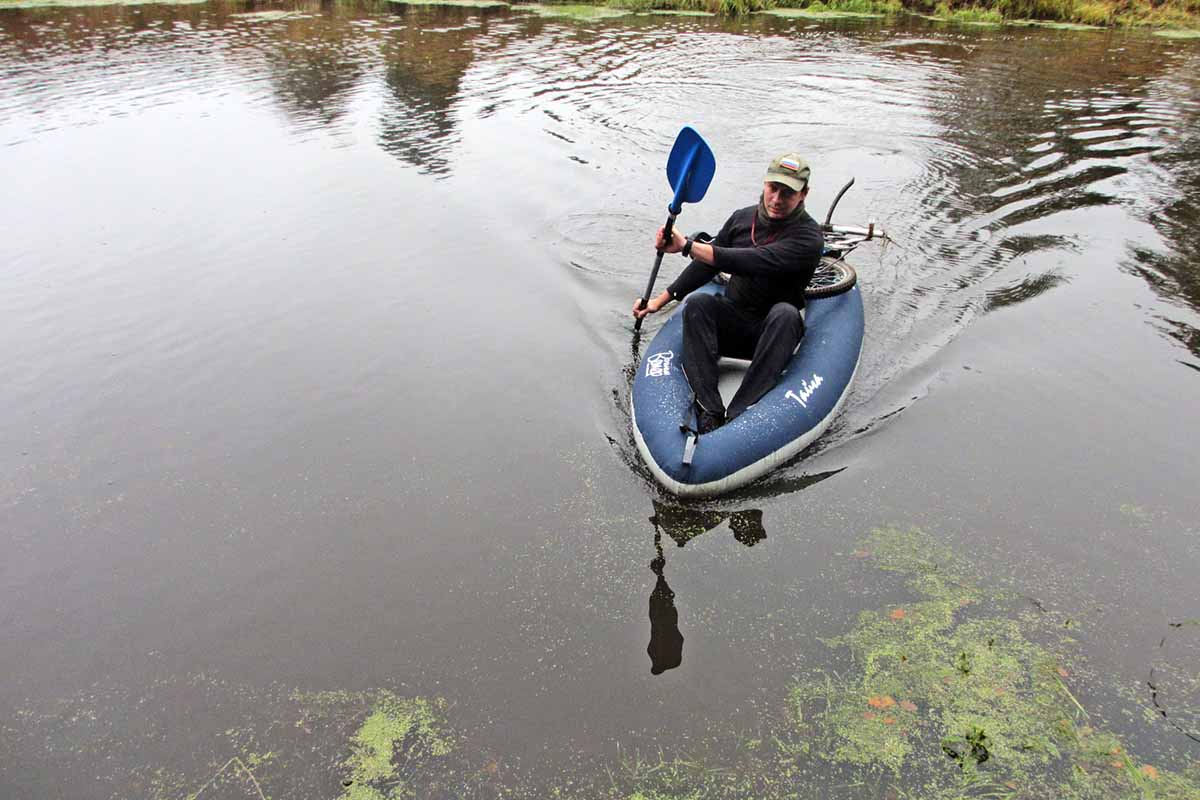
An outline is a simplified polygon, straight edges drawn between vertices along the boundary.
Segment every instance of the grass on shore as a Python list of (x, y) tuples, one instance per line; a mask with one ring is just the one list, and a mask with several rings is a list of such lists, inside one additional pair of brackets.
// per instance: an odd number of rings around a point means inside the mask
[(1200, 0), (598, 0), (598, 5), (640, 12), (657, 11), (704, 12), (728, 16), (738, 16), (766, 12), (779, 16), (819, 18), (846, 17), (872, 17), (910, 13), (945, 22), (980, 25), (1030, 25), (1074, 29), (1110, 27), (1145, 27), (1200, 32)]
[(936, 19), (969, 24), (1030, 24), (1065, 23), (1077, 26), (1102, 27), (1148, 27), (1200, 29), (1200, 0), (1166, 0), (1160, 3), (1149, 0), (991, 0), (985, 3), (956, 0), (940, 0), (933, 5), (934, 0), (909, 0), (906, 10), (919, 11)]
[(65, 8), (77, 8), (101, 6), (122, 5), (132, 6), (137, 5), (198, 5), (208, 2), (208, 0), (0, 0), (0, 9), (28, 9), (60, 7)]
[[(919, 15), (936, 21), (972, 25), (1030, 25), (1075, 29), (1100, 28), (1151, 28), (1177, 39), (1200, 37), (1200, 0), (590, 0), (543, 0), (542, 4), (516, 1), (510, 6), (550, 16), (569, 16), (584, 19), (597, 19), (631, 13), (713, 14), (736, 17), (765, 12), (779, 16), (807, 18), (874, 17), (906, 13)], [(207, 0), (0, 0), (0, 8), (70, 7), (77, 6), (203, 3)], [(398, 3), (481, 7), (503, 7), (511, 4), (506, 0), (390, 0)]]

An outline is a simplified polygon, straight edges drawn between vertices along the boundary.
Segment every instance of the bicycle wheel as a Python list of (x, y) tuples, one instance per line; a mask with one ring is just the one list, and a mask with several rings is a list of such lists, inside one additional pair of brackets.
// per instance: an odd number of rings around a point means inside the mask
[(847, 291), (856, 284), (857, 278), (855, 270), (844, 261), (823, 257), (808, 286), (805, 291), (805, 298), (816, 298), (832, 296)]

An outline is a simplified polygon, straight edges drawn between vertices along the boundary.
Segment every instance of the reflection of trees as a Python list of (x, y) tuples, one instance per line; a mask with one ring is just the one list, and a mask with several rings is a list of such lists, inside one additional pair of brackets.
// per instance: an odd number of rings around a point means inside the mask
[[(1150, 158), (1154, 165), (1161, 168), (1168, 180), (1168, 185), (1158, 191), (1150, 218), (1151, 223), (1169, 245), (1171, 251), (1164, 253), (1141, 247), (1130, 248), (1134, 259), (1130, 268), (1149, 282), (1150, 286), (1169, 300), (1182, 301), (1196, 311), (1200, 311), (1200, 242), (1197, 237), (1197, 229), (1200, 225), (1200, 81), (1196, 77), (1200, 72), (1200, 58), (1185, 59), (1172, 73), (1183, 79), (1164, 78), (1157, 87), (1181, 115), (1175, 126), (1175, 136), (1166, 148)], [(1171, 336), (1179, 340), (1195, 355), (1200, 357), (1200, 329), (1179, 320), (1163, 320)]]
[(453, 106), (459, 95), (462, 80), (474, 57), (473, 39), (487, 31), (487, 16), (476, 12), (456, 20), (447, 20), (446, 10), (434, 12), (416, 7), (401, 7), (406, 18), (414, 23), (391, 33), (383, 48), (387, 94), (381, 116), (380, 143), (383, 149), (405, 162), (436, 175), (445, 175), (451, 170), (447, 152), (457, 140)]
[[(78, 82), (78, 69), (55, 69), (55, 62), (67, 59), (74, 66), (79, 54), (103, 53), (103, 58), (83, 62), (84, 70), (127, 65), (145, 77), (149, 71), (157, 76), (146, 81), (157, 97), (162, 85), (180, 81), (180, 76), (211, 70), (214, 50), (224, 55), (220, 65), (241, 75), (215, 78), (253, 85), (264, 74), (273, 97), (295, 123), (327, 126), (346, 116), (355, 90), (377, 67), (382, 53), (386, 91), (381, 117), (380, 144), (387, 152), (426, 171), (441, 175), (449, 171), (448, 148), (455, 142), (456, 126), (453, 111), (465, 72), (473, 62), (475, 37), (487, 34), (489, 12), (399, 6), (372, 2), (323, 3), (311, 1), (293, 7), (291, 15), (282, 18), (237, 16), (255, 8), (218, 2), (205, 6), (152, 6), (38, 10), (6, 12), (0, 45), (28, 74), (27, 81), (42, 107), (71, 93), (55, 89), (55, 84), (72, 85)], [(214, 45), (187, 38), (197, 28), (226, 30)], [(395, 27), (356, 26), (365, 16), (404, 21)], [(82, 25), (44, 26), (45, 17), (83, 19)], [(185, 20), (189, 25), (177, 34), (171, 23)], [(130, 36), (130, 30), (150, 32), (146, 37)]]
[(346, 112), (352, 92), (367, 70), (369, 62), (361, 50), (363, 37), (346, 20), (313, 17), (288, 20), (276, 47), (271, 50), (268, 61), (273, 79), (273, 89), (283, 108), (297, 121), (327, 125), (342, 117)]
[[(55, 89), (57, 83), (70, 87), (78, 85), (81, 71), (103, 73), (107, 79), (118, 69), (134, 76), (125, 85), (134, 91), (144, 91), (157, 102), (164, 86), (183, 82), (192, 74), (208, 74), (213, 84), (254, 84), (265, 73), (272, 91), (289, 116), (299, 121), (329, 124), (344, 114), (349, 97), (374, 59), (372, 39), (357, 32), (349, 18), (326, 14), (320, 2), (307, 2), (282, 19), (246, 16), (254, 10), (237, 3), (214, 2), (207, 5), (106, 6), (5, 12), (1, 42), (19, 52), (19, 63), (35, 66), (40, 105), (72, 101), (72, 92)], [(221, 30), (220, 38), (196, 39), (195, 30)], [(75, 20), (83, 24), (40, 25), (48, 18), (58, 21)], [(212, 74), (215, 55), (220, 69), (235, 71), (233, 75)], [(268, 9), (265, 13), (285, 13)]]
[[(1144, 176), (1147, 161), (1162, 167), (1178, 185), (1150, 220), (1174, 248), (1171, 257), (1138, 250), (1134, 269), (1168, 293), (1200, 309), (1200, 278), (1197, 274), (1197, 249), (1187, 232), (1197, 223), (1198, 157), (1196, 86), (1158, 91), (1168, 75), (1196, 74), (1195, 64), (1181, 64), (1159, 45), (1130, 42), (1115, 58), (1110, 36), (1040, 31), (1019, 36), (983, 33), (968, 46), (922, 41), (881, 51), (882, 57), (933, 65), (930, 106), (940, 129), (938, 147), (904, 195), (918, 208), (905, 212), (917, 225), (911, 240), (921, 256), (917, 267), (931, 273), (916, 277), (911, 296), (929, 295), (925, 308), (946, 308), (945, 288), (958, 292), (990, 282), (987, 292), (966, 291), (952, 300), (960, 320), (969, 306), (987, 311), (1027, 300), (1070, 280), (1051, 259), (1025, 259), (1030, 255), (1079, 246), (1071, 239), (1087, 235), (1074, 218), (1062, 235), (1027, 230), (1055, 216), (1094, 207), (1122, 206), (1136, 218), (1150, 198), (1119, 192), (1123, 176), (1134, 174), (1142, 192), (1157, 192)], [(1199, 338), (1194, 330), (1179, 333), (1196, 352)]]
[[(152, 91), (180, 80), (180, 76), (197, 73), (208, 67), (208, 53), (197, 47), (177, 47), (178, 42), (185, 34), (175, 32), (181, 22), (189, 30), (203, 25), (209, 10), (198, 5), (126, 6), (117, 5), (57, 8), (0, 9), (0, 69), (4, 74), (5, 93), (10, 93), (22, 105), (42, 116), (79, 103), (81, 84), (93, 82), (131, 92), (150, 86)], [(126, 75), (136, 75), (136, 80), (119, 81)]]

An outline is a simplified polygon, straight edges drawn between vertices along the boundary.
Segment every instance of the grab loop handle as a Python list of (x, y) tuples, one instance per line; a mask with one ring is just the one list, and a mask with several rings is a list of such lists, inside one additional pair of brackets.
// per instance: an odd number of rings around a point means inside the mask
[(691, 467), (698, 440), (698, 434), (693, 431), (689, 431), (685, 446), (682, 461), (682, 465)]

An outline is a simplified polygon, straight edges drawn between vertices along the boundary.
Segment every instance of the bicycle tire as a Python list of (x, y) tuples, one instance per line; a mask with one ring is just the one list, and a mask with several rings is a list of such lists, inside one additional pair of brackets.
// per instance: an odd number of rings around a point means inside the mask
[(805, 298), (818, 298), (832, 296), (846, 292), (857, 283), (857, 274), (851, 266), (842, 260), (827, 257), (823, 257), (808, 286), (805, 290)]

